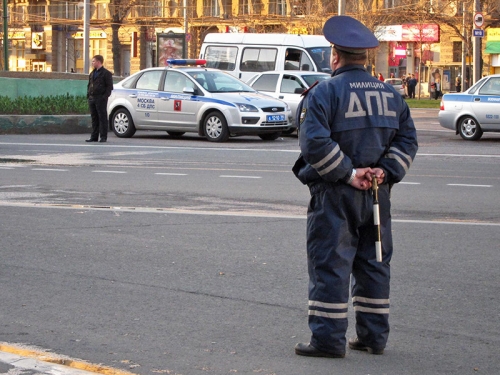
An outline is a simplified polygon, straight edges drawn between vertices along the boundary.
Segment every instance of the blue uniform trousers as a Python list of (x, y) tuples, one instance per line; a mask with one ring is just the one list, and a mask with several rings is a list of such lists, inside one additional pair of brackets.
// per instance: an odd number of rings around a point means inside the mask
[(379, 185), (380, 222), (382, 239), (383, 262), (376, 262), (375, 245), (376, 234), (373, 222), (373, 198), (371, 190), (361, 191), (343, 183), (328, 183), (320, 182), (311, 186), (311, 200), (308, 208), (307, 231), (307, 248), (309, 281), (309, 326), (312, 332), (311, 345), (323, 351), (337, 353), (344, 353), (346, 344), (347, 316), (350, 284), (352, 275), (352, 293), (356, 322), (356, 332), (361, 342), (370, 347), (380, 349), (385, 348), (389, 332), (389, 299), (390, 261), (392, 254), (392, 242), (390, 212), (389, 188), (387, 184)]

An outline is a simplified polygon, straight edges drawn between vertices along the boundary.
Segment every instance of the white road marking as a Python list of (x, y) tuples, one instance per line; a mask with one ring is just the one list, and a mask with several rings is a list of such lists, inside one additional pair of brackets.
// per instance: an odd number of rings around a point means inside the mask
[(32, 168), (32, 170), (37, 171), (53, 171), (62, 172), (66, 172), (69, 170), (65, 169), (61, 169), (45, 168)]
[(124, 174), (128, 172), (124, 171), (114, 171), (98, 170), (94, 170), (91, 172), (96, 173), (107, 173)]
[(446, 184), (449, 186), (453, 186), (470, 187), (492, 187), (492, 185), (482, 185), (466, 184)]
[(399, 184), (414, 185), (421, 185), (421, 183), (415, 182), (403, 182), (405, 181), (397, 183)]
[(186, 176), (189, 174), (181, 173), (166, 173), (158, 172), (154, 174), (156, 175), (160, 175), (177, 176)]
[(229, 175), (221, 175), (218, 177), (225, 178), (238, 178), (255, 179), (260, 179), (263, 177), (259, 176), (247, 176)]
[[(28, 202), (22, 202), (0, 201), (0, 206), (11, 207), (40, 208), (65, 209), (76, 210), (105, 211), (115, 211), (135, 213), (180, 214), (207, 216), (255, 217), (262, 218), (277, 218), (307, 220), (307, 215), (298, 215), (257, 211), (248, 211), (244, 212), (238, 211), (191, 210), (171, 208), (139, 207), (98, 206), (84, 205), (36, 203)], [(500, 227), (500, 223), (468, 220), (445, 221), (443, 220), (416, 220), (392, 219), (392, 223), (429, 224), (434, 225), (438, 224), (449, 225), (493, 226)]]

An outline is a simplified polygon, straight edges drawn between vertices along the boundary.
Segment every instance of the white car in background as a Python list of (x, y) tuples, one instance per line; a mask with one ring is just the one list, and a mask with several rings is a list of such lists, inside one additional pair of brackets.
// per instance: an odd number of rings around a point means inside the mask
[(296, 112), (298, 105), (302, 99), (302, 93), (317, 81), (321, 81), (329, 79), (331, 74), (309, 71), (296, 71), (286, 70), (284, 71), (271, 71), (259, 73), (254, 76), (247, 82), (249, 86), (260, 92), (284, 101), (289, 105), (292, 112), (294, 125), (296, 128)]
[(402, 79), (400, 78), (388, 78), (383, 81), (393, 86), (400, 95), (404, 97), (406, 96), (404, 83)]

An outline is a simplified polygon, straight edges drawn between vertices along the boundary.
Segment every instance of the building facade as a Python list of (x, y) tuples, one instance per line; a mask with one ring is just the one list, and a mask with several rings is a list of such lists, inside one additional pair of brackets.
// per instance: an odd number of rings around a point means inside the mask
[[(237, 32), (321, 34), (324, 21), (338, 12), (338, 2), (322, 0), (98, 0), (88, 0), (90, 4), (89, 56), (99, 54), (104, 56), (106, 66), (118, 76), (126, 76), (141, 69), (163, 63), (162, 56), (167, 52), (179, 56), (193, 58), (197, 57), (205, 35), (214, 32)], [(462, 62), (465, 58), (470, 70), (472, 50), (471, 37), (474, 27), (474, 1), (410, 0), (360, 0), (346, 2), (345, 14), (352, 15), (373, 29), (381, 42), (380, 48), (369, 58), (373, 72), (381, 72), (388, 78), (391, 73), (398, 78), (413, 73), (426, 83), (434, 70), (439, 69), (451, 85), (442, 87), (446, 90), (454, 91), (451, 84), (461, 73)], [(83, 1), (47, 0), (2, 0), (7, 2), (7, 18), (1, 11), (1, 20), (7, 20), (9, 51), (8, 68), (13, 71), (84, 72), (84, 48)], [(481, 47), (483, 51), (482, 75), (497, 72), (500, 68), (500, 50), (495, 49), (500, 41), (497, 25), (500, 19), (498, 1), (482, 1), (483, 7), (485, 38)], [(2, 69), (5, 63), (2, 54), (0, 65)], [(0, 41), (5, 41), (1, 28)]]

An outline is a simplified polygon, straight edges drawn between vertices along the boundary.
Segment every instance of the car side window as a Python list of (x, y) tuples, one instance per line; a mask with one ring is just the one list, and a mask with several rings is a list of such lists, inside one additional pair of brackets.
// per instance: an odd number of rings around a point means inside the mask
[(164, 85), (164, 91), (178, 93), (182, 93), (184, 88), (186, 87), (190, 88), (194, 88), (194, 83), (189, 79), (182, 74), (171, 70), (169, 70), (166, 75)]
[(481, 95), (500, 95), (500, 78), (490, 78), (487, 83), (480, 88), (479, 93)]
[(292, 76), (288, 76), (284, 75), (282, 80), (280, 90), (281, 93), (295, 93), (295, 90), (299, 88), (303, 88), (303, 85), (298, 81), (296, 77)]
[(252, 86), (255, 90), (260, 91), (275, 92), (276, 90), (278, 80), (279, 76), (278, 74), (265, 74), (267, 75), (263, 75), (257, 79), (255, 81), (252, 85)]
[(145, 71), (137, 81), (136, 84), (136, 89), (149, 90), (158, 90), (158, 87), (162, 72), (163, 71)]

